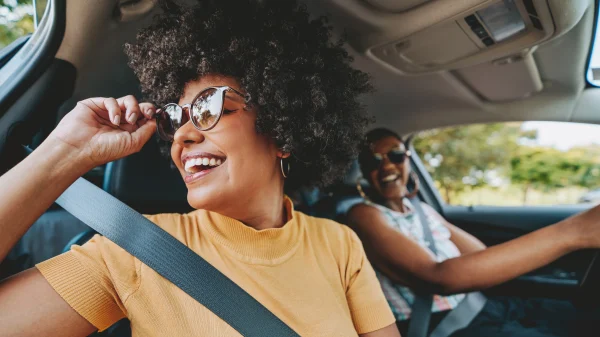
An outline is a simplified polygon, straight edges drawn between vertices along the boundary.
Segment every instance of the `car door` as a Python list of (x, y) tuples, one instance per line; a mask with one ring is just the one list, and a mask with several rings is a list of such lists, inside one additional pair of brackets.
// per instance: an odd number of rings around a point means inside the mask
[[(498, 244), (514, 239), (555, 223), (591, 207), (600, 200), (589, 200), (594, 194), (588, 192), (600, 185), (600, 168), (596, 154), (600, 154), (600, 126), (570, 123), (528, 122), (473, 125), (426, 131), (417, 135), (413, 144), (414, 155), (411, 163), (421, 179), (421, 193), (424, 199), (437, 209), (447, 220), (475, 236), (489, 246)], [(579, 283), (594, 255), (592, 251), (580, 251), (568, 255), (549, 265), (496, 288), (491, 291), (500, 294), (562, 298), (570, 298), (577, 294)]]
[[(9, 14), (0, 25), (0, 176), (24, 157), (23, 144), (33, 147), (55, 126), (59, 106), (72, 94), (76, 76), (76, 68), (70, 63), (55, 57), (64, 35), (66, 16), (66, 0), (51, 0), (34, 2), (22, 1), (0, 2), (0, 12)], [(19, 271), (33, 263), (26, 262), (29, 256), (14, 246), (12, 254), (0, 264), (0, 279)], [(37, 247), (48, 247), (47, 242)]]
[[(11, 43), (0, 50), (0, 175), (14, 165), (22, 157), (21, 144), (34, 144), (33, 136), (45, 126), (54, 124), (58, 107), (71, 95), (75, 81), (76, 71), (73, 65), (68, 62), (55, 57), (64, 35), (66, 17), (65, 0), (42, 1), (33, 5), (20, 2), (11, 3), (7, 2), (1, 5), (3, 12), (15, 12), (2, 27), (5, 34), (3, 42)], [(40, 22), (27, 22), (28, 20), (37, 19), (39, 6), (46, 9)], [(16, 29), (10, 19), (18, 20), (25, 19), (21, 26), (29, 29)], [(10, 36), (16, 38), (21, 34), (25, 34), (23, 38), (10, 42)], [(31, 38), (27, 37), (32, 29)]]

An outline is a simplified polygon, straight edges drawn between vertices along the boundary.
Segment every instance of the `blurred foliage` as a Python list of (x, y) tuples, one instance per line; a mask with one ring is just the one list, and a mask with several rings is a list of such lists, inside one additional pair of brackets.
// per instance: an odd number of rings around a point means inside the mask
[(427, 169), (438, 184), (447, 202), (451, 203), (452, 195), (463, 191), (489, 185), (497, 175), (505, 175), (509, 170), (510, 160), (519, 148), (519, 140), (524, 139), (536, 139), (536, 131), (521, 131), (521, 123), (498, 123), (496, 124), (482, 124), (431, 130), (422, 132), (414, 139), (413, 143), (419, 155), (423, 160)]
[(534, 190), (548, 193), (562, 188), (579, 187), (592, 188), (600, 186), (600, 146), (594, 145), (572, 148), (567, 151), (561, 151), (557, 149), (532, 145), (537, 137), (536, 130), (523, 131), (521, 127), (523, 123), (498, 123), (473, 125), (432, 130), (420, 133), (414, 140), (414, 146), (447, 202), (451, 205), (455, 196), (484, 187), (487, 189), (514, 186), (522, 189), (522, 203), (527, 205), (529, 192)]
[(33, 33), (34, 29), (33, 6), (33, 0), (0, 0), (0, 50), (18, 38), (25, 35)]
[[(528, 193), (531, 188), (548, 192), (558, 189), (567, 187), (576, 186), (592, 188), (600, 185), (600, 164), (596, 162), (600, 149), (597, 145), (586, 148), (575, 148), (568, 151), (560, 151), (552, 148), (540, 147), (521, 147), (518, 152), (510, 161), (510, 179), (511, 183), (521, 185), (524, 191), (523, 198), (523, 203), (527, 204)], [(597, 152), (593, 157), (589, 155), (590, 152)]]

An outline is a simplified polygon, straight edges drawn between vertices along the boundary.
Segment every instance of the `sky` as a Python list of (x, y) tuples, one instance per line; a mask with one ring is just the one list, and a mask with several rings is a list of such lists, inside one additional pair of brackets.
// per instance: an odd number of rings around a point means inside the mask
[(595, 144), (600, 144), (600, 125), (562, 122), (524, 122), (522, 128), (526, 130), (537, 130), (538, 136), (536, 144), (543, 146), (553, 147), (557, 149), (565, 151), (573, 147)]

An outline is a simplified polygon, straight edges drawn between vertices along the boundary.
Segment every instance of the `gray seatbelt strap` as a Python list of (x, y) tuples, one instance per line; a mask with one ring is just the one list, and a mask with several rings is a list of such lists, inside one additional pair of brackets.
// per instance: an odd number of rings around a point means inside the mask
[(458, 304), (458, 306), (449, 312), (432, 332), (430, 337), (447, 337), (451, 335), (455, 332), (468, 326), (481, 311), (487, 302), (487, 298), (480, 292), (473, 292), (466, 294), (465, 298)]
[[(428, 337), (447, 337), (455, 332), (468, 326), (471, 322), (481, 311), (487, 302), (487, 298), (480, 292), (467, 293), (463, 300), (450, 312), (444, 318), (432, 332)], [(427, 336), (431, 315), (431, 311), (433, 303), (433, 295), (426, 295), (420, 294), (415, 296), (415, 301), (412, 309), (411, 321), (409, 324), (408, 337), (423, 337)], [(429, 223), (419, 199), (415, 197), (411, 200), (412, 204), (422, 223), (424, 238), (432, 252), (437, 255), (437, 251)], [(415, 326), (412, 331), (413, 324)]]
[(128, 206), (83, 178), (79, 178), (56, 201), (61, 207), (144, 263), (192, 297), (226, 322), (242, 335), (252, 337), (275, 336), (295, 337), (300, 336), (244, 290), (189, 248), (162, 229)]
[[(424, 337), (428, 336), (430, 321), (432, 312), (433, 300), (433, 295), (429, 294), (415, 293), (415, 298), (412, 307), (411, 317), (407, 333), (407, 337)], [(429, 224), (419, 199), (415, 197), (411, 199), (412, 204), (416, 213), (419, 218), (422, 225), (423, 235), (425, 242), (434, 255), (437, 255), (437, 250)]]

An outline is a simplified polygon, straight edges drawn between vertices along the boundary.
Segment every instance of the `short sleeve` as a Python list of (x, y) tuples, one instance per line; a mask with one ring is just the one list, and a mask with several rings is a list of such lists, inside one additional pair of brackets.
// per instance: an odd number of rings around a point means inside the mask
[(384, 295), (374, 270), (367, 258), (361, 242), (356, 234), (351, 230), (347, 228), (351, 250), (349, 255), (349, 259), (347, 273), (347, 288), (346, 295), (349, 306), (356, 331), (360, 334), (371, 332), (381, 329), (395, 323), (395, 319)]
[(99, 330), (103, 331), (122, 318), (128, 316), (124, 305), (128, 297), (138, 289), (140, 280), (139, 273), (141, 265), (140, 261), (109, 240), (99, 235), (95, 236), (82, 246), (73, 245), (70, 251), (35, 265), (49, 283), (70, 306)]

